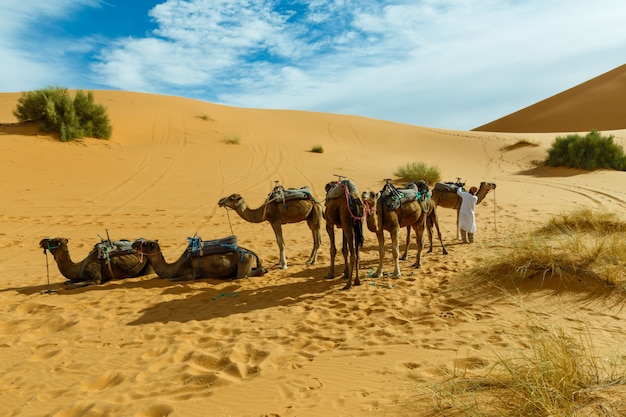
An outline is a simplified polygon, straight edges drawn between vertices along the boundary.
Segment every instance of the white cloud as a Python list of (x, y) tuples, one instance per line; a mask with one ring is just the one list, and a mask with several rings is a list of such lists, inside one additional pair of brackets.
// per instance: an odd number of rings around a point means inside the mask
[[(437, 127), (472, 128), (519, 109), (624, 63), (622, 55), (626, 47), (626, 33), (621, 28), (626, 5), (622, 0), (440, 0), (187, 0), (166, 0), (148, 12), (156, 29), (144, 36), (113, 39), (54, 40), (66, 48), (89, 51), (101, 41), (97, 62), (88, 67), (97, 85), (131, 90), (188, 96), (237, 106), (311, 110), (353, 114)], [(0, 29), (0, 50), (16, 64), (24, 63), (23, 84), (42, 78), (49, 67), (41, 56), (28, 56), (8, 46), (7, 39), (26, 30), (27, 25), (42, 17), (61, 19), (63, 14), (80, 7), (99, 5), (96, 0), (10, 1), (15, 6), (9, 28)], [(63, 69), (63, 55), (48, 51)]]

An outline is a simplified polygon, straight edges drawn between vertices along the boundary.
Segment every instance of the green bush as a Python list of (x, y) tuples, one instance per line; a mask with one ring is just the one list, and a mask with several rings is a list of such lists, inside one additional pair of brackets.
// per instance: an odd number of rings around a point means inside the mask
[(324, 151), (323, 147), (320, 145), (314, 145), (311, 150), (311, 152), (316, 153), (323, 153)]
[(414, 181), (423, 180), (432, 185), (441, 180), (441, 174), (439, 170), (436, 166), (429, 166), (422, 162), (415, 162), (411, 163), (408, 163), (404, 166), (397, 168), (394, 175), (401, 179), (409, 181)]
[(597, 130), (593, 130), (583, 137), (577, 134), (569, 135), (565, 137), (557, 137), (553, 143), (545, 163), (550, 166), (561, 166), (591, 170), (603, 168), (621, 170), (626, 170), (626, 158), (622, 147), (614, 143), (614, 136), (602, 136)]
[(66, 88), (58, 87), (48, 87), (44, 89), (23, 93), (18, 100), (17, 106), (13, 113), (20, 122), (32, 122), (37, 123), (39, 129), (47, 133), (57, 133), (62, 141), (68, 141), (83, 137), (92, 137), (100, 139), (110, 139), (112, 132), (112, 128), (105, 107), (95, 103), (92, 92), (85, 93), (81, 90), (77, 91), (73, 100)]

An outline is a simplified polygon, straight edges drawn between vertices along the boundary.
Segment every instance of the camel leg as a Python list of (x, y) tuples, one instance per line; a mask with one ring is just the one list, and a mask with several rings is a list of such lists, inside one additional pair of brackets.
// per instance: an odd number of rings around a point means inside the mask
[(310, 256), (307, 262), (308, 264), (315, 265), (316, 263), (318, 253), (321, 243), (321, 230), (320, 219), (323, 217), (321, 205), (316, 204), (313, 208), (312, 213), (307, 221), (309, 227), (312, 233), (313, 243), (313, 248)]
[[(355, 251), (353, 237), (353, 232), (348, 230), (344, 229), (343, 234), (343, 251), (345, 263), (344, 275), (347, 279), (347, 283), (345, 285), (343, 289), (350, 289), (352, 286), (352, 278), (353, 266), (356, 260), (355, 255)], [(349, 254), (349, 260), (348, 257), (348, 252)]]
[(432, 226), (434, 225), (436, 229), (438, 237), (439, 240), (441, 245), (443, 254), (446, 255), (448, 254), (447, 250), (443, 242), (438, 221), (438, 217), (436, 211), (432, 210), (434, 211), (430, 215), (433, 216), (428, 218), (431, 219), (429, 227), (430, 247), (429, 253), (430, 252), (432, 252), (433, 240)]
[(411, 227), (409, 226), (407, 226), (407, 230), (406, 245), (403, 254), (400, 258), (400, 260), (406, 260), (408, 256), (408, 252), (410, 244), (410, 239), (411, 239), (410, 235)]
[(329, 279), (333, 279), (334, 277), (335, 258), (337, 250), (336, 249), (335, 242), (334, 225), (327, 222), (326, 229), (329, 236), (330, 246), (330, 267), (328, 272), (325, 277), (325, 278)]
[(421, 268), (421, 258), (423, 247), (423, 243), (425, 224), (425, 220), (418, 220), (418, 222), (413, 226), (416, 233), (417, 251), (416, 258), (416, 262), (412, 266), (415, 268)]
[(398, 239), (399, 227), (395, 228), (391, 231), (392, 253), (394, 264), (394, 269), (393, 276), (397, 277), (401, 277), (399, 258), (399, 244)]
[(271, 224), (274, 231), (276, 239), (279, 249), (279, 260), (276, 265), (283, 269), (287, 269), (287, 264), (285, 250), (285, 245), (282, 232), (282, 227), (280, 222)]
[(380, 231), (376, 233), (376, 234), (379, 246), (379, 260), (378, 267), (376, 271), (373, 275), (373, 277), (381, 277), (383, 272), (383, 264), (385, 252), (384, 241), (384, 236), (383, 231)]
[(343, 232), (342, 253), (344, 260), (344, 270), (342, 276), (343, 278), (347, 278), (350, 279), (350, 266), (348, 257), (349, 249), (348, 250), (349, 243), (349, 239), (347, 235), (345, 229)]

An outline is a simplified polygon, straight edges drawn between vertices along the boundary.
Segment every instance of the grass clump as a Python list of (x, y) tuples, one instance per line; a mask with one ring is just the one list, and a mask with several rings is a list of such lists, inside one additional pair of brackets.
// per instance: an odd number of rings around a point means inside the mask
[(240, 136), (235, 134), (236, 135), (231, 135), (227, 136), (224, 140), (226, 144), (233, 144), (237, 145), (240, 144), (241, 138), (240, 140)]
[(438, 415), (507, 416), (573, 416), (590, 414), (577, 414), (587, 407), (592, 407), (597, 393), (603, 389), (613, 385), (624, 384), (624, 373), (626, 369), (623, 357), (606, 360), (596, 354), (589, 334), (571, 338), (560, 328), (544, 328), (538, 323), (530, 323), (531, 333), (525, 350), (519, 349), (508, 355), (497, 355), (496, 362), (485, 377), (473, 377), (453, 375), (449, 380), (430, 389), (435, 397), (435, 409), (439, 411)]
[(626, 170), (626, 157), (624, 154), (623, 148), (614, 142), (614, 135), (604, 136), (595, 130), (593, 130), (583, 137), (577, 134), (572, 134), (565, 137), (557, 137), (548, 152), (548, 157), (545, 163), (550, 166), (562, 166), (587, 170), (604, 169)]
[(208, 115), (208, 114), (202, 114), (196, 117), (198, 118), (205, 121), (211, 121), (215, 120)]
[(554, 279), (554, 286), (566, 286), (570, 282), (584, 280), (589, 282), (596, 281), (610, 286), (617, 295), (626, 298), (626, 225), (615, 214), (599, 212), (584, 208), (570, 213), (565, 213), (554, 217), (543, 227), (513, 240), (509, 249), (495, 257), (486, 258), (471, 270), (470, 277), (474, 282), (499, 286), (511, 284), (517, 285), (526, 280), (538, 278), (543, 282)]
[(46, 87), (48, 88), (23, 93), (19, 99), (16, 108), (13, 113), (20, 122), (35, 122), (40, 130), (46, 133), (57, 133), (61, 140), (65, 142), (84, 137), (91, 137), (101, 139), (110, 139), (112, 132), (112, 127), (105, 107), (95, 103), (93, 93), (77, 90), (73, 99), (66, 88), (58, 87)]
[(316, 153), (320, 153), (320, 154), (324, 152), (324, 150), (322, 146), (320, 145), (314, 145), (311, 150), (311, 152)]
[(408, 181), (414, 181), (423, 180), (432, 185), (441, 180), (441, 174), (438, 167), (434, 166), (430, 166), (422, 162), (412, 162), (398, 168), (394, 171), (394, 175), (400, 179)]

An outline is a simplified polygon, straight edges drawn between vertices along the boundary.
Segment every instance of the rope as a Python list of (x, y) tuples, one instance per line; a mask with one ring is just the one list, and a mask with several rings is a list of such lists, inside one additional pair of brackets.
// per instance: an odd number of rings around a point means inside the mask
[(342, 188), (343, 188), (347, 203), (348, 209), (349, 212), (354, 222), (355, 221), (359, 220), (358, 221), (362, 220), (364, 216), (355, 216), (352, 211), (351, 197), (347, 186), (342, 182), (340, 182)]
[(495, 188), (494, 191), (494, 201), (493, 205), (494, 225), (494, 230), (496, 235), (496, 239), (499, 239), (499, 236), (497, 228), (496, 211), (496, 201)]

